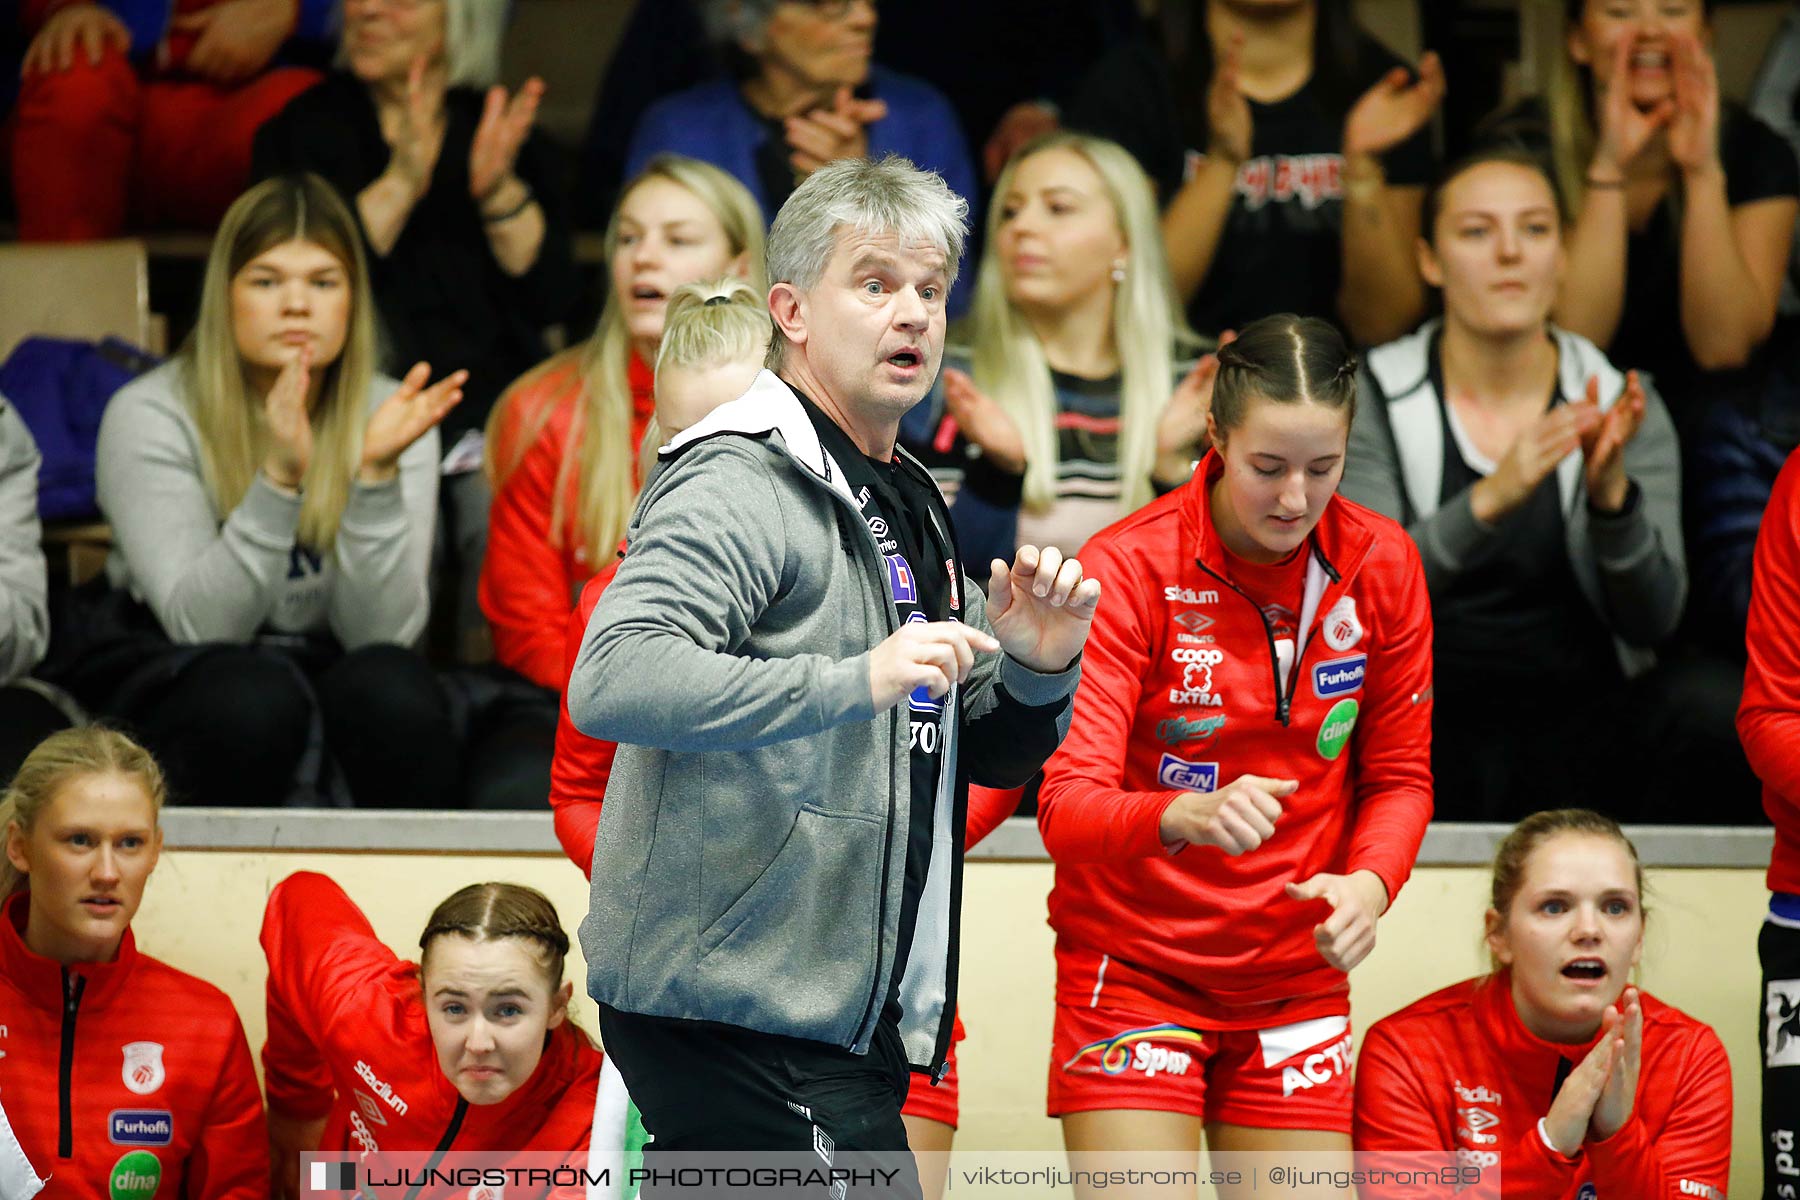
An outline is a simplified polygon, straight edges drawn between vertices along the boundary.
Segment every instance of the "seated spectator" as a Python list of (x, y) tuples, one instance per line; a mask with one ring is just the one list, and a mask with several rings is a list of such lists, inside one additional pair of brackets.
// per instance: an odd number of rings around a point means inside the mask
[(138, 951), (131, 926), (163, 844), (158, 819), (165, 792), (162, 773), (147, 751), (117, 731), (94, 726), (55, 733), (32, 751), (0, 801), (6, 860), (0, 862), (0, 1008), (8, 1034), (0, 1061), (0, 1093), (12, 1104), (7, 1117), (36, 1175), (51, 1177), (44, 1200), (105, 1200), (122, 1194), (115, 1175), (130, 1170), (158, 1194), (185, 1200), (251, 1200), (266, 1194), (269, 1167), (262, 1103), (243, 1024), (222, 990)]
[(463, 1149), (491, 1152), (588, 1150), (604, 1058), (590, 1038), (568, 1019), (573, 982), (563, 978), (569, 940), (549, 899), (531, 888), (505, 882), (464, 886), (437, 906), (419, 938), (420, 962), (404, 961), (379, 939), (365, 916), (338, 884), (321, 874), (299, 871), (276, 885), (267, 902), (260, 939), (267, 958), (268, 1040), (262, 1052), (277, 1197), (299, 1197), (299, 1153), (310, 1151), (337, 1153), (375, 1150), (361, 1103), (370, 1073), (389, 1089), (379, 1102), (378, 1149), (393, 1152)]
[(312, 68), (271, 65), (296, 56), (322, 61), (335, 7), (333, 0), (80, 0), (22, 0), (19, 16), (32, 39), (26, 52), (12, 150), (12, 179), (22, 240), (77, 240), (116, 237), (125, 229), (170, 226), (212, 228), (249, 178), (252, 138), (259, 126), (320, 78)]
[(1116, 140), (1133, 153), (1159, 187), (1173, 276), (1194, 328), (1211, 335), (1284, 310), (1338, 321), (1358, 343), (1371, 344), (1399, 336), (1425, 313), (1425, 293), (1413, 259), (1422, 195), (1431, 171), (1428, 123), (1445, 90), (1438, 56), (1426, 53), (1415, 74), (1353, 22), (1349, 0), (1299, 0), (1286, 4), (1246, 5), (1217, 0), (1178, 0), (1162, 5), (1163, 44), (1126, 43), (1103, 59), (1066, 109), (1065, 125)]
[(9, 778), (36, 744), (70, 722), (63, 712), (40, 691), (17, 683), (43, 659), (50, 635), (45, 559), (40, 544), (37, 473), (40, 459), (28, 428), (0, 395), (0, 786)]
[(1678, 625), (1687, 585), (1680, 525), (1680, 485), (1674, 429), (1656, 391), (1635, 372), (1621, 372), (1587, 339), (1547, 323), (1567, 264), (1556, 190), (1539, 159), (1523, 151), (1486, 150), (1450, 167), (1425, 207), (1430, 223), (1418, 250), (1424, 278), (1441, 290), (1444, 316), (1368, 354), (1342, 494), (1405, 524), (1420, 548), (1433, 603), (1436, 654), (1433, 753), (1439, 819), (1510, 820), (1587, 795), (1607, 795), (1634, 822), (1732, 819), (1723, 805), (1694, 813), (1692, 795), (1729, 796), (1731, 780), (1747, 810), (1749, 785), (1730, 725), (1738, 683), (1726, 664), (1680, 659), (1657, 666), (1656, 648)]
[[(1800, 1), (1792, 5), (1775, 39), (1770, 45), (1758, 73), (1748, 104), (1752, 114), (1787, 141), (1796, 154), (1800, 156)], [(1790, 256), (1780, 311), (1786, 317), (1800, 317), (1800, 238), (1790, 239)]]
[(485, 553), (490, 497), (479, 461), (477, 437), (502, 390), (549, 353), (545, 331), (563, 321), (580, 296), (566, 209), (544, 140), (532, 128), (545, 85), (534, 77), (510, 95), (496, 84), (506, 9), (505, 0), (449, 0), (439, 3), (346, 0), (339, 68), (260, 131), (254, 153), (257, 178), (299, 170), (319, 173), (357, 210), (389, 358), (379, 366), (396, 374), (415, 361), (458, 364), (467, 370), (466, 402), (450, 414), (443, 428), (446, 479), (441, 515), (454, 562), (456, 626), (464, 633), (481, 625), (475, 590)]
[(482, 570), (480, 603), (492, 627), (498, 661), (543, 688), (560, 691), (566, 681), (561, 648), (563, 626), (583, 583), (613, 558), (637, 493), (639, 450), (653, 412), (652, 377), (669, 297), (684, 284), (729, 274), (763, 288), (763, 225), (752, 196), (728, 174), (705, 163), (672, 155), (656, 157), (628, 186), (604, 237), (610, 293), (596, 333), (586, 342), (552, 357), (516, 381), (492, 412), (487, 452), (494, 495), (490, 543)]
[[(1411, 1156), (1432, 1150), (1482, 1168), (1482, 1182), (1461, 1194), (1483, 1200), (1515, 1195), (1546, 1198), (1724, 1196), (1730, 1172), (1732, 1090), (1726, 1050), (1713, 1029), (1631, 984), (1644, 949), (1643, 878), (1636, 850), (1614, 821), (1590, 810), (1540, 811), (1514, 828), (1497, 852), (1485, 925), (1493, 972), (1445, 988), (1376, 1023), (1365, 1036), (1357, 1062), (1355, 1141), (1360, 1166), (1403, 1172)], [(1363, 1185), (1366, 1198), (1451, 1196), (1451, 1188)]]
[(950, 492), (961, 548), (970, 561), (1010, 560), (1017, 545), (1055, 546), (1072, 557), (1092, 534), (1186, 480), (1205, 443), (1206, 386), (1217, 363), (1210, 359), (1183, 378), (1176, 357), (1191, 340), (1171, 285), (1150, 184), (1131, 157), (1115, 144), (1082, 135), (1058, 133), (1028, 145), (1002, 173), (990, 212), (972, 313), (963, 330), (973, 350), (947, 356), (941, 385), (903, 420), (902, 439)]
[(321, 785), (321, 755), (327, 748), (359, 805), (449, 807), (457, 794), (459, 753), (445, 698), (429, 665), (409, 647), (423, 630), (437, 483), (437, 423), (460, 400), (463, 371), (427, 386), (431, 368), (419, 362), (398, 385), (373, 370), (373, 317), (355, 219), (327, 184), (310, 175), (273, 179), (253, 187), (228, 212), (210, 253), (196, 329), (177, 358), (120, 390), (101, 421), (98, 455), (98, 498), (116, 536), (107, 571), (113, 584), (149, 609), (121, 654), (90, 654), (70, 686), (86, 705), (133, 722), (165, 759), (178, 797), (205, 804), (266, 805)]
[(1489, 120), (1484, 137), (1524, 142), (1549, 158), (1574, 220), (1567, 233), (1568, 280), (1554, 308), (1557, 323), (1652, 376), (1684, 437), (1693, 431), (1717, 389), (1703, 373), (1746, 366), (1772, 329), (1800, 200), (1800, 174), (1792, 151), (1775, 133), (1739, 106), (1721, 101), (1706, 19), (1712, 0), (1565, 0), (1564, 42), (1546, 98), (1530, 98)]
[(636, 175), (655, 154), (671, 151), (708, 161), (729, 172), (750, 190), (770, 220), (798, 184), (821, 165), (839, 158), (899, 155), (941, 175), (955, 193), (972, 200), (979, 195), (976, 175), (955, 113), (940, 93), (921, 81), (870, 64), (877, 14), (873, 0), (707, 0), (707, 15), (714, 28), (727, 31), (723, 52), (735, 78), (700, 84), (656, 102), (643, 114), (627, 152), (626, 175)]
[[(1762, 784), (1762, 808), (1776, 830), (1766, 882), (1771, 894), (1769, 913), (1758, 940), (1767, 1018), (1760, 1040), (1765, 1053), (1761, 1081), (1764, 1128), (1789, 1128), (1800, 1108), (1800, 1080), (1793, 1068), (1791, 1039), (1797, 998), (1791, 982), (1800, 974), (1800, 846), (1800, 455), (1790, 455), (1775, 484), (1755, 545), (1755, 586), (1751, 594), (1746, 639), (1748, 661), (1737, 725), (1748, 760)], [(1777, 1196), (1786, 1183), (1771, 1154), (1765, 1159), (1764, 1176), (1768, 1192)], [(1769, 1056), (1784, 1049), (1789, 1052), (1776, 1059)]]

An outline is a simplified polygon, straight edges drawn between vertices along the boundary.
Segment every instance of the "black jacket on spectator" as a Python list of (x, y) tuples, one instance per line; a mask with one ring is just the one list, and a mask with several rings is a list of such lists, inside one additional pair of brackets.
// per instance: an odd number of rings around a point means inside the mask
[[(1211, 268), (1188, 308), (1189, 323), (1202, 333), (1214, 333), (1286, 310), (1338, 322), (1337, 295), (1342, 279), (1342, 139), (1345, 116), (1356, 99), (1403, 60), (1361, 31), (1340, 80), (1329, 80), (1322, 65), (1296, 93), (1271, 105), (1250, 100), (1253, 126), (1252, 157), (1238, 169), (1235, 198)], [(1161, 204), (1168, 205), (1207, 146), (1206, 91), (1209, 67), (1201, 53), (1185, 64), (1173, 64), (1158, 45), (1140, 39), (1119, 45), (1099, 62), (1067, 106), (1065, 125), (1118, 142), (1134, 155), (1156, 185)], [(1382, 157), (1391, 186), (1424, 186), (1434, 170), (1428, 126)]]
[[(470, 371), (464, 399), (443, 422), (443, 446), (448, 449), (463, 430), (482, 427), (495, 400), (512, 381), (549, 354), (543, 331), (563, 320), (581, 293), (564, 201), (541, 136), (534, 132), (521, 149), (515, 171), (533, 190), (544, 214), (545, 234), (536, 262), (520, 277), (509, 276), (493, 257), (469, 183), (467, 161), (484, 100), (481, 90), (458, 87), (446, 95), (446, 129), (429, 191), (416, 204), (389, 255), (377, 257), (368, 246), (372, 285), (384, 332), (384, 368), (398, 375), (419, 359), (431, 363), (434, 379), (460, 367)], [(334, 72), (260, 129), (254, 143), (253, 174), (257, 180), (290, 171), (313, 171), (328, 180), (356, 213), (355, 197), (385, 170), (392, 154), (380, 131), (375, 104), (366, 86), (346, 72)]]
[[(1624, 306), (1618, 328), (1606, 350), (1611, 361), (1651, 374), (1685, 442), (1691, 441), (1708, 406), (1723, 391), (1757, 391), (1767, 362), (1760, 354), (1747, 375), (1703, 372), (1689, 349), (1680, 316), (1680, 234), (1678, 196), (1672, 191), (1653, 214), (1647, 230), (1631, 233), (1628, 240)], [(1721, 105), (1719, 145), (1729, 204), (1734, 207), (1765, 199), (1800, 195), (1800, 172), (1793, 150), (1778, 134), (1737, 104)], [(1518, 142), (1549, 159), (1551, 143), (1547, 113), (1541, 101), (1530, 97), (1489, 120), (1478, 135), (1478, 142)]]

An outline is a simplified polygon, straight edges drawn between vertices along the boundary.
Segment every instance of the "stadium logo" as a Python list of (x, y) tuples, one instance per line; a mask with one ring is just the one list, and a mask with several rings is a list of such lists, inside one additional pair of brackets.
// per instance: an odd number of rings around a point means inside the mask
[(1215, 590), (1197, 590), (1183, 587), (1169, 586), (1164, 588), (1165, 601), (1173, 603), (1200, 604), (1218, 603), (1219, 593)]
[(405, 1116), (409, 1108), (407, 1103), (395, 1093), (391, 1086), (377, 1077), (367, 1063), (359, 1059), (355, 1064), (355, 1073), (370, 1086), (375, 1095), (386, 1103), (399, 1115)]
[(1151, 1076), (1157, 1073), (1185, 1074), (1193, 1060), (1191, 1053), (1151, 1044), (1158, 1042), (1186, 1045), (1196, 1052), (1204, 1046), (1204, 1039), (1200, 1031), (1173, 1024), (1129, 1030), (1082, 1046), (1065, 1063), (1063, 1069), (1069, 1072), (1118, 1076), (1133, 1068)]
[(1161, 756), (1158, 773), (1158, 781), (1167, 787), (1207, 794), (1217, 789), (1218, 766), (1216, 762), (1194, 763), (1166, 753)]
[(1362, 688), (1366, 672), (1366, 655), (1358, 654), (1344, 658), (1320, 663), (1313, 668), (1313, 684), (1315, 695), (1322, 699), (1335, 697), (1358, 691)]

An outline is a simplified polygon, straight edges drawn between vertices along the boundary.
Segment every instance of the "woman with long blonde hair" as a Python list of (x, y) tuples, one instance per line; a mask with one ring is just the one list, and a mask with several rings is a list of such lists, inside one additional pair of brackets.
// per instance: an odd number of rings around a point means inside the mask
[(970, 560), (1010, 559), (1016, 544), (1054, 545), (1071, 556), (1095, 532), (1184, 481), (1204, 445), (1204, 390), (1216, 366), (1210, 356), (1184, 376), (1177, 362), (1193, 341), (1171, 282), (1149, 179), (1116, 143), (1065, 131), (1029, 143), (1007, 164), (995, 188), (971, 314), (962, 331), (970, 350), (948, 354), (939, 390), (903, 422), (903, 438), (951, 491), (954, 514)]
[[(0, 798), (0, 1008), (8, 1034), (0, 1061), (0, 1092), (12, 1105), (6, 1114), (35, 1176), (49, 1176), (42, 1200), (103, 1200), (126, 1193), (183, 1200), (251, 1200), (267, 1194), (268, 1174), (263, 1108), (244, 1028), (229, 998), (218, 988), (139, 951), (131, 927), (163, 845), (159, 817), (167, 789), (158, 763), (143, 747), (115, 730), (92, 726), (58, 732), (34, 747)], [(142, 1183), (123, 1186), (116, 1180), (125, 1173)]]
[(493, 627), (498, 661), (547, 689), (562, 687), (562, 630), (582, 585), (612, 558), (638, 492), (638, 453), (654, 411), (653, 371), (668, 299), (681, 285), (728, 274), (745, 280), (760, 292), (764, 286), (762, 217), (752, 196), (735, 179), (707, 163), (661, 154), (626, 186), (605, 234), (610, 290), (598, 328), (589, 341), (553, 357), (514, 383), (496, 407), (487, 432), (488, 471), (495, 495), (480, 592), (482, 608)]
[(196, 329), (176, 359), (124, 387), (110, 402), (98, 436), (98, 499), (115, 533), (108, 577), (148, 611), (147, 630), (123, 653), (86, 666), (74, 688), (90, 706), (131, 720), (166, 759), (178, 796), (207, 804), (278, 804), (294, 790), (321, 786), (323, 751), (329, 749), (358, 803), (444, 805), (456, 788), (456, 767), (446, 703), (427, 663), (409, 648), (423, 630), (437, 488), (437, 423), (461, 398), (461, 370), (427, 387), (432, 368), (418, 362), (400, 383), (377, 375), (367, 272), (354, 218), (328, 185), (313, 175), (271, 179), (249, 190), (228, 210), (209, 256)]

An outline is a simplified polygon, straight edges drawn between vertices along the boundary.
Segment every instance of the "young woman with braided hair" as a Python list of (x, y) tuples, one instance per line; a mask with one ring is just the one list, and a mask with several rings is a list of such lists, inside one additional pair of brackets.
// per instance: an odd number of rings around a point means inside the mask
[(444, 1150), (573, 1151), (589, 1148), (603, 1058), (591, 1040), (567, 1019), (573, 983), (562, 977), (570, 941), (548, 899), (531, 888), (509, 883), (469, 884), (438, 905), (420, 936), (420, 962), (404, 961), (385, 944), (339, 885), (324, 875), (299, 871), (276, 886), (267, 903), (261, 936), (268, 963), (268, 1039), (263, 1051), (277, 1197), (297, 1196), (298, 1153)]
[[(1210, 450), (1186, 485), (1090, 539), (1082, 562), (1110, 587), (1088, 640), (1070, 735), (1046, 767), (1038, 821), (1057, 868), (1049, 919), (1057, 934), (1057, 1004), (1048, 1098), (1079, 1168), (1084, 1151), (1156, 1149), (1193, 1156), (1204, 1138), (1215, 1151), (1309, 1150), (1350, 1158), (1351, 1116), (1348, 972), (1374, 948), (1376, 923), (1408, 876), (1430, 817), (1431, 616), (1418, 551), (1399, 525), (1336, 495), (1356, 398), (1356, 360), (1332, 325), (1284, 313), (1253, 322), (1219, 352), (1208, 417)], [(1222, 1186), (1227, 1200), (1250, 1192)]]

